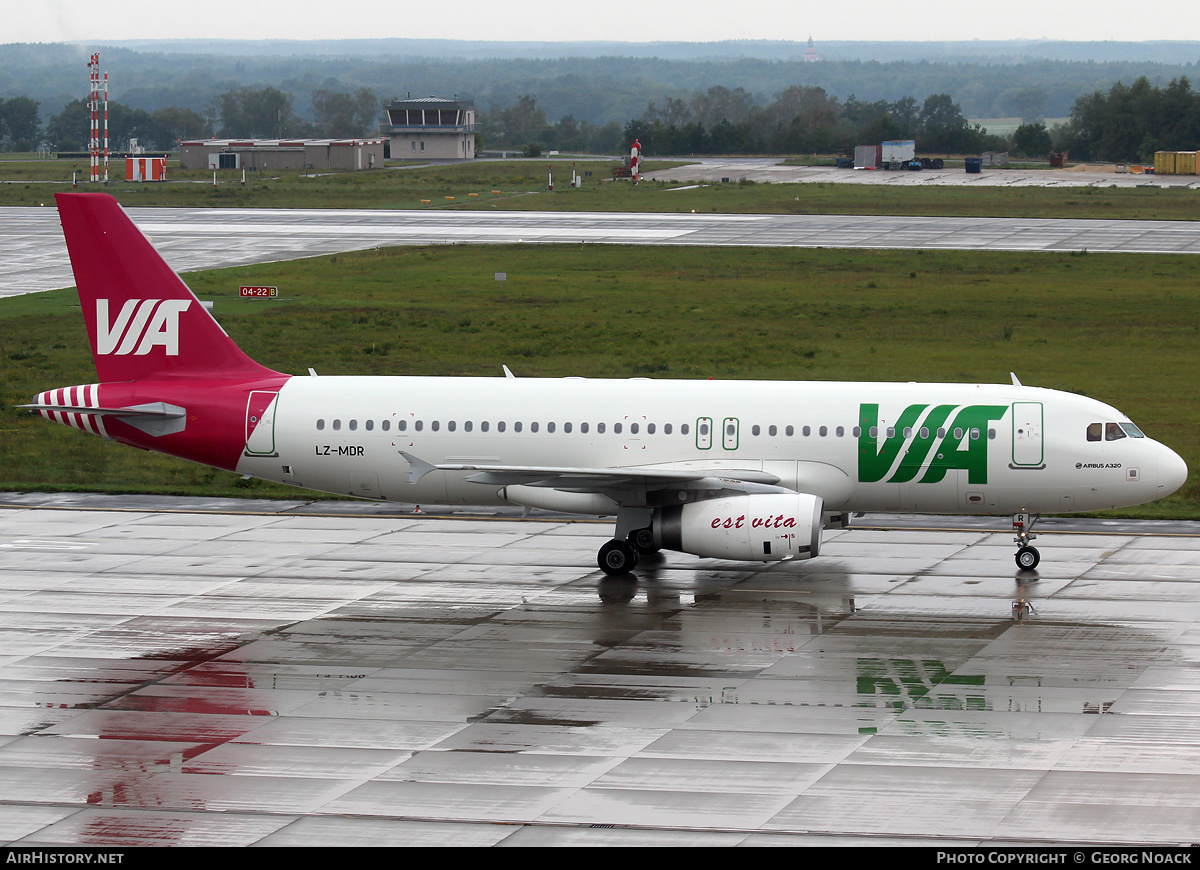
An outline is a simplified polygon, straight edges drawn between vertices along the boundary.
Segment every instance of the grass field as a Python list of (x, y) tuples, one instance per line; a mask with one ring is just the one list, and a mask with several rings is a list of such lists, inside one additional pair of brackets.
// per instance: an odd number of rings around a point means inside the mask
[[(1128, 188), (950, 188), (934, 186), (900, 187), (827, 183), (787, 184), (730, 183), (673, 190), (670, 182), (616, 183), (609, 180), (617, 160), (574, 160), (576, 172), (591, 172), (580, 189), (569, 188), (573, 160), (557, 158), (553, 160), (482, 161), (435, 166), (391, 166), (381, 170), (304, 175), (299, 173), (249, 173), (243, 188), (240, 172), (222, 171), (214, 188), (212, 171), (170, 169), (170, 183), (113, 183), (106, 187), (81, 182), (78, 190), (105, 189), (127, 206), (373, 208), (402, 209), (488, 209), (562, 211), (612, 211), (804, 214), (873, 214), (953, 216), (1057, 217), (1159, 220), (1194, 220), (1200, 217), (1200, 191), (1188, 189)], [(70, 190), (70, 161), (0, 159), (0, 205), (50, 205), (55, 191)], [(679, 164), (648, 161), (646, 172)], [(547, 190), (548, 163), (552, 166), (555, 190)]]
[[(193, 274), (185, 278), (202, 299), (214, 299), (217, 318), (248, 354), (274, 369), (302, 373), (311, 365), (323, 374), (500, 374), (505, 363), (519, 376), (586, 376), (1005, 382), (1014, 370), (1025, 384), (1080, 392), (1107, 401), (1129, 414), (1147, 433), (1176, 449), (1194, 470), (1200, 466), (1200, 411), (1194, 397), (1200, 362), (1200, 259), (1190, 256), (585, 246), (404, 247)], [(95, 377), (76, 297), (67, 290), (0, 300), (0, 488), (296, 496), (295, 490), (238, 480), (234, 475), (127, 448), (42, 420), (12, 407), (51, 387), (92, 382)], [(1123, 512), (1133, 516), (1200, 517), (1200, 488), (1193, 482), (1162, 503)], [(239, 284), (277, 284), (286, 300), (242, 300), (236, 296)], [(496, 270), (508, 272), (502, 287), (493, 280)]]

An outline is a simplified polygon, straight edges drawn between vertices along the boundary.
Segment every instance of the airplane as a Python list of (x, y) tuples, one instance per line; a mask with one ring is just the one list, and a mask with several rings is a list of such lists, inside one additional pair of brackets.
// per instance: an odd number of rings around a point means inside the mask
[(41, 392), (27, 408), (45, 419), (130, 445), (283, 484), (379, 501), (479, 506), (506, 505), (616, 518), (614, 534), (599, 550), (596, 564), (608, 575), (628, 574), (642, 555), (664, 549), (717, 559), (769, 562), (819, 557), (823, 530), (848, 527), (853, 514), (884, 512), (1013, 516), (1018, 570), (1031, 572), (1041, 561), (1032, 529), (1042, 514), (1116, 509), (1163, 498), (1183, 486), (1189, 470), (1174, 450), (1146, 436), (1120, 410), (1085, 396), (1022, 385), (1014, 374), (1009, 384), (881, 383), (555, 378), (465, 377), (291, 376), (265, 367), (246, 356), (113, 199), (102, 193), (58, 193), (56, 197), (99, 381)]

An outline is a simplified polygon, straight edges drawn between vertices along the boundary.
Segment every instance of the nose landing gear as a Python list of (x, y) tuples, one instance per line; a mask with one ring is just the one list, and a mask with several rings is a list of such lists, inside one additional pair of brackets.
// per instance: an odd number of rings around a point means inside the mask
[(1033, 526), (1042, 518), (1038, 514), (1031, 519), (1028, 513), (1020, 513), (1013, 516), (1014, 541), (1019, 546), (1015, 556), (1016, 566), (1023, 571), (1033, 571), (1040, 562), (1040, 552), (1028, 543), (1038, 536), (1032, 532)]

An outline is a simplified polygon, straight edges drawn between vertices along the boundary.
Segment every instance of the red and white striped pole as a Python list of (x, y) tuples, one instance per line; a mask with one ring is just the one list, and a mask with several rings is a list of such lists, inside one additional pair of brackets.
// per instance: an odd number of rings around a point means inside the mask
[(98, 181), (98, 125), (97, 108), (98, 72), (98, 52), (91, 55), (89, 63), (89, 83), (90, 93), (89, 97), (90, 125), (89, 155), (90, 159), (90, 182)]
[(104, 145), (103, 168), (103, 182), (107, 185), (109, 181), (108, 173), (109, 159), (108, 124), (108, 75), (106, 71), (104, 74)]

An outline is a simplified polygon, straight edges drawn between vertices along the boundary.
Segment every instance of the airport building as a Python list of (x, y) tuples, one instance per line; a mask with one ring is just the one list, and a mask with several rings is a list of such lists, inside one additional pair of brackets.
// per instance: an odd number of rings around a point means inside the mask
[(390, 158), (462, 159), (475, 157), (475, 110), (473, 101), (426, 97), (418, 99), (393, 100), (385, 107), (389, 121), (381, 127), (381, 132), (390, 137)]
[(188, 140), (180, 142), (181, 166), (186, 169), (317, 170), (362, 170), (383, 167), (385, 138), (368, 139), (232, 140), (228, 139)]

